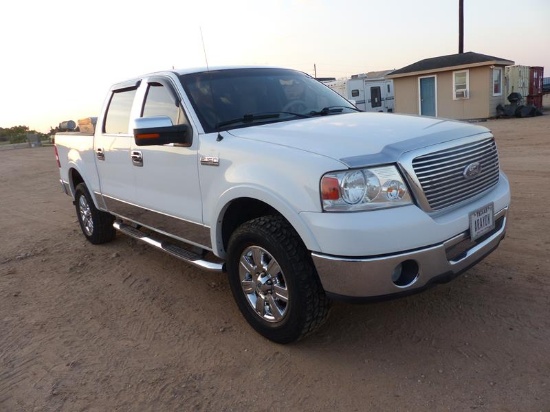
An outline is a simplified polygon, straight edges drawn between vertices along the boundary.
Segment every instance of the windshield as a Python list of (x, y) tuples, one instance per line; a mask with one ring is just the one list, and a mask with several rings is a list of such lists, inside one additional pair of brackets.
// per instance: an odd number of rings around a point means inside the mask
[(254, 68), (228, 69), (181, 75), (180, 80), (204, 128), (206, 133), (234, 128), (322, 115), (346, 113), (357, 110), (351, 103), (323, 84), (303, 72), (286, 69)]

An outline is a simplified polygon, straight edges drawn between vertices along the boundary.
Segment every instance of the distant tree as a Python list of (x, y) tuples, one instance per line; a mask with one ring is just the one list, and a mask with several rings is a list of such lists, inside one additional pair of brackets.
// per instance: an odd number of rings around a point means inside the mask
[(48, 135), (38, 132), (34, 130), (30, 130), (28, 126), (18, 125), (20, 126), (14, 126), (10, 128), (0, 128), (0, 142), (9, 142), (10, 144), (21, 143), (27, 142), (27, 134), (35, 134), (39, 136), (41, 140), (48, 140)]
[(27, 140), (27, 133), (29, 129), (28, 126), (24, 126), (20, 125), (5, 129), (3, 128), (4, 134), (7, 138), (7, 141), (12, 144), (26, 142)]

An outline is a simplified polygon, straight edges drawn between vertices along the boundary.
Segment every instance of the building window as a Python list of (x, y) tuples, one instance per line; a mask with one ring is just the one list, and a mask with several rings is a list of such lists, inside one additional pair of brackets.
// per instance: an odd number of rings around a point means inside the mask
[(353, 89), (351, 94), (353, 98), (354, 97), (358, 97), (359, 95), (359, 90), (357, 89)]
[(463, 71), (457, 71), (453, 72), (453, 100), (460, 100), (469, 98), (469, 73), (468, 69)]
[(502, 95), (502, 68), (493, 68), (492, 73), (493, 95), (494, 96), (498, 96)]

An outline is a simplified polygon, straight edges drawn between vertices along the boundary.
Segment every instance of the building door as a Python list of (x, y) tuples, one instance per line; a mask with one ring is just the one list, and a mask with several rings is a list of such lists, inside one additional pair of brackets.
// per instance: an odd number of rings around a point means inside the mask
[(375, 86), (370, 88), (371, 99), (370, 100), (372, 109), (373, 108), (381, 107), (382, 103), (381, 102), (381, 90), (380, 86)]
[(420, 115), (429, 116), (436, 116), (436, 85), (435, 76), (428, 77), (419, 78), (419, 88), (420, 92), (419, 94), (420, 104)]

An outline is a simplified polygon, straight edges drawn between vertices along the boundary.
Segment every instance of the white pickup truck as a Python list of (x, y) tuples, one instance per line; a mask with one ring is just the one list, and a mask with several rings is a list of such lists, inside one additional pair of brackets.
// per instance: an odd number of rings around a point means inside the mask
[(359, 112), (351, 103), (307, 74), (289, 69), (262, 67), (240, 67), (158, 72), (113, 85), (109, 92), (93, 133), (58, 133), (55, 142), (62, 189), (73, 198), (83, 235), (94, 245), (111, 241), (118, 231), (146, 242), (192, 264), (210, 270), (227, 272), (231, 289), (241, 313), (256, 331), (277, 343), (290, 343), (314, 331), (326, 318), (332, 298), (356, 301), (402, 296), (448, 280), (471, 267), (495, 249), (504, 236), (510, 197), (509, 182), (500, 169), (495, 139), (486, 127), (435, 118)]

